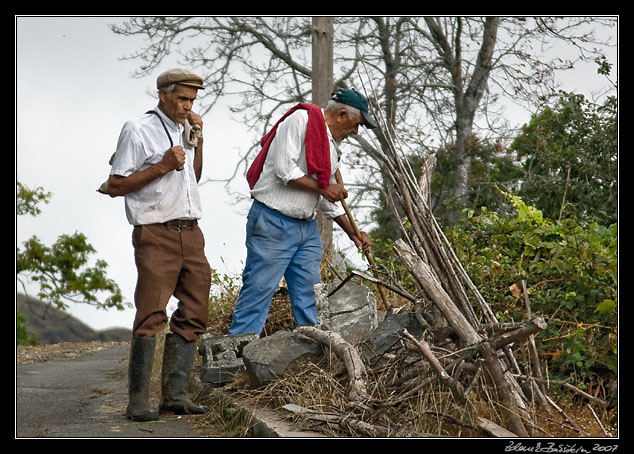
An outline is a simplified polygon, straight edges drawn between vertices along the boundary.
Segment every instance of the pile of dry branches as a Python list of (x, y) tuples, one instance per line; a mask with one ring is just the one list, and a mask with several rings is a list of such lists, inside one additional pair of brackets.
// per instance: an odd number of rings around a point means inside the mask
[[(529, 436), (524, 423), (527, 400), (511, 371), (520, 372), (509, 345), (513, 342), (524, 341), (546, 327), (544, 320), (536, 319), (518, 327), (513, 327), (510, 336), (491, 336), (500, 325), (494, 314), (465, 271), (431, 212), (429, 204), (429, 182), (434, 158), (427, 160), (421, 173), (421, 177), (418, 181), (407, 160), (402, 158), (388, 125), (382, 121), (383, 149), (379, 147), (387, 173), (394, 189), (385, 195), (394, 214), (400, 219), (404, 213), (410, 228), (404, 228), (405, 223), (400, 222), (402, 238), (396, 241), (395, 250), (417, 283), (425, 302), (433, 305), (434, 313), (440, 315), (437, 325), (447, 325), (456, 339), (456, 349), (461, 352), (455, 360), (466, 365), (469, 359), (478, 358), (479, 362), (469, 362), (474, 370), (485, 369), (494, 385), (500, 405), (504, 410), (506, 425), (509, 431), (519, 436)], [(458, 381), (446, 372), (425, 340), (419, 340), (405, 333), (421, 352), (444, 384), (450, 388), (457, 404), (465, 401), (464, 390)], [(532, 386), (533, 391), (539, 391), (539, 386)]]

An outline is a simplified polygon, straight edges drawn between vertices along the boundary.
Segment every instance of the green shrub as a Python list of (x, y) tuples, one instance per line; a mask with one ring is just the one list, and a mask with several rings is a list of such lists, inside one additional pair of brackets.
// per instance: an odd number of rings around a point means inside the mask
[(20, 312), (16, 312), (16, 345), (24, 346), (39, 345), (37, 338), (28, 333), (25, 326), (26, 319)]
[(548, 328), (537, 337), (542, 361), (547, 362), (551, 376), (564, 379), (571, 376), (580, 388), (591, 382), (602, 382), (606, 375), (615, 375), (617, 365), (617, 223), (607, 227), (595, 223), (583, 224), (574, 218), (553, 221), (544, 217), (540, 211), (524, 203), (518, 196), (504, 194), (514, 208), (514, 216), (502, 216), (484, 209), (478, 216), (471, 210), (462, 222), (450, 231), (448, 235), (469, 275), (501, 321), (521, 321), (527, 317), (521, 282), (526, 281), (533, 316), (542, 316), (548, 323)]

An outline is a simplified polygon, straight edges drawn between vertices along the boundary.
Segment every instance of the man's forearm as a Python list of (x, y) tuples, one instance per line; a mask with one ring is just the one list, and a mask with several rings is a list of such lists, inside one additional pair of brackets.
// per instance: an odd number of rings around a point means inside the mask
[(118, 175), (111, 175), (108, 180), (108, 192), (111, 197), (122, 196), (137, 191), (156, 179), (164, 175), (170, 171), (162, 162), (160, 162), (148, 168), (125, 177)]
[(333, 183), (325, 188), (319, 186), (316, 180), (306, 175), (302, 176), (304, 177), (289, 181), (287, 184), (295, 188), (314, 192), (324, 197), (333, 203), (340, 201), (346, 198), (348, 194), (343, 185)]
[(342, 215), (335, 217), (333, 220), (348, 236), (351, 239), (356, 236), (356, 232), (355, 232), (346, 215)]
[(288, 182), (288, 185), (298, 189), (302, 189), (307, 191), (314, 192), (319, 194), (319, 187), (317, 181), (310, 177), (306, 175), (302, 177)]
[(358, 235), (348, 218), (347, 215), (340, 215), (333, 219), (355, 244), (358, 248), (363, 250), (365, 252), (369, 252), (371, 249), (371, 243), (368, 235), (364, 232), (358, 232)]

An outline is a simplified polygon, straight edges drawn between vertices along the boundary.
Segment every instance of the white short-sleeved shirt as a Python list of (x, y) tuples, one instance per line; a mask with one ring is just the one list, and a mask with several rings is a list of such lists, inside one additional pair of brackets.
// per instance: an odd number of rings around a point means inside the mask
[[(253, 197), (260, 202), (290, 217), (298, 219), (314, 219), (318, 206), (329, 220), (346, 213), (340, 204), (331, 202), (317, 194), (309, 191), (298, 189), (288, 185), (290, 181), (300, 178), (307, 174), (306, 152), (304, 142), (308, 120), (308, 112), (303, 109), (298, 109), (279, 124), (274, 138), (268, 151), (260, 177), (250, 192)], [(327, 128), (330, 147), (331, 175), (331, 183), (335, 183), (334, 173), (339, 166), (339, 153), (337, 144)], [(308, 175), (315, 179), (317, 175)]]
[[(186, 154), (184, 169), (180, 171), (171, 171), (136, 191), (125, 195), (125, 209), (128, 222), (133, 225), (142, 225), (166, 222), (177, 219), (200, 219), (202, 214), (201, 203), (193, 165), (194, 157), (194, 149), (186, 145), (183, 139), (184, 126), (174, 122), (157, 108), (153, 109), (160, 114), (165, 124), (175, 146), (182, 146)], [(120, 134), (110, 174), (126, 177), (160, 162), (167, 150), (171, 147), (169, 139), (158, 117), (153, 114), (145, 114), (125, 123)]]

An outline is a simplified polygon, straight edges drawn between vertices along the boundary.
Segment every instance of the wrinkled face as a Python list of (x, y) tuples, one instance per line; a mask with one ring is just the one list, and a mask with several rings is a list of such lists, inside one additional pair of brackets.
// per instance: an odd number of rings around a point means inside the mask
[(358, 112), (350, 117), (345, 109), (341, 109), (335, 114), (333, 121), (327, 124), (333, 137), (338, 142), (340, 142), (352, 134), (358, 134), (358, 129), (364, 120), (360, 112)]
[(167, 116), (171, 118), (174, 122), (184, 124), (184, 123), (192, 109), (194, 101), (196, 98), (198, 89), (183, 85), (177, 84), (172, 92), (173, 93), (167, 93), (162, 89), (159, 90), (159, 98), (160, 102), (159, 106)]

